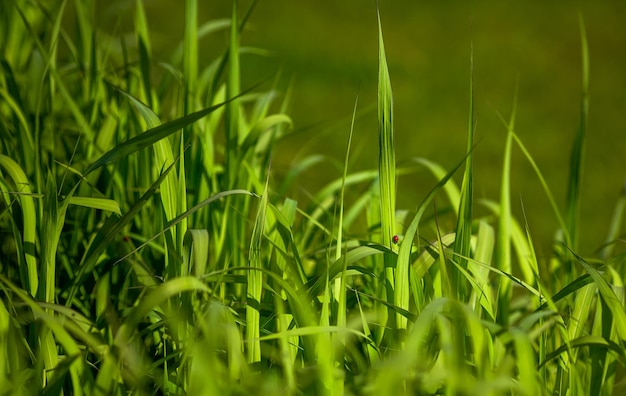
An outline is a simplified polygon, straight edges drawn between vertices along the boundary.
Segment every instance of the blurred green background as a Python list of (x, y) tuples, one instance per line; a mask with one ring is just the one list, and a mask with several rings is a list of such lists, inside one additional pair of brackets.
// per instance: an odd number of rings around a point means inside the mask
[[(508, 119), (513, 105), (516, 81), (519, 81), (518, 112), (515, 129), (539, 165), (558, 203), (564, 208), (571, 145), (579, 123), (581, 88), (581, 62), (579, 14), (584, 18), (590, 50), (590, 106), (583, 193), (581, 241), (582, 253), (588, 254), (603, 243), (615, 202), (624, 185), (626, 154), (624, 135), (626, 131), (626, 1), (380, 1), (380, 11), (394, 96), (397, 161), (402, 165), (414, 157), (425, 157), (450, 168), (464, 156), (468, 121), (471, 44), (474, 50), (474, 79), (476, 107), (475, 198), (498, 199), (503, 150), (506, 130), (497, 113)], [(268, 50), (270, 55), (242, 54), (243, 87), (264, 79), (271, 81), (280, 70), (284, 89), (289, 81), (294, 81), (293, 102), (290, 113), (294, 120), (296, 133), (279, 144), (274, 163), (277, 175), (309, 154), (320, 152), (339, 162), (343, 161), (354, 99), (359, 91), (359, 117), (356, 124), (351, 171), (377, 167), (377, 128), (376, 119), (377, 45), (376, 3), (372, 0), (318, 1), (260, 0), (242, 37), (242, 46)], [(520, 220), (523, 207), (540, 256), (547, 256), (557, 222), (534, 172), (519, 150), (514, 149), (512, 172), (513, 209)], [(166, 61), (183, 36), (184, 1), (146, 0), (145, 4), (157, 60)], [(99, 5), (98, 16), (102, 29), (115, 34), (132, 33), (134, 2), (116, 1)], [(423, 172), (400, 177), (398, 185), (399, 207), (413, 210), (436, 181)], [(294, 195), (300, 197), (339, 177), (342, 171), (330, 161), (304, 174)], [(202, 40), (203, 68), (219, 56), (227, 45), (227, 29)], [(200, 2), (201, 23), (230, 16), (231, 0)], [(240, 1), (240, 16), (252, 2)]]

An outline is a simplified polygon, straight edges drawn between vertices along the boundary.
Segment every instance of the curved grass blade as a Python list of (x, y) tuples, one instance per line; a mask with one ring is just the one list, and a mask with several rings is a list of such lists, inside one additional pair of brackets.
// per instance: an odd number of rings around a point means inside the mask
[(9, 157), (4, 155), (0, 155), (0, 168), (4, 170), (19, 190), (20, 195), (18, 196), (22, 213), (22, 222), (23, 226), (21, 238), (16, 238), (23, 251), (18, 262), (25, 264), (25, 276), (22, 280), (24, 288), (29, 291), (31, 296), (35, 296), (37, 292), (39, 284), (39, 278), (35, 248), (36, 244), (37, 222), (36, 218), (37, 214), (33, 197), (31, 196), (32, 192), (29, 181), (21, 167), (14, 160)]

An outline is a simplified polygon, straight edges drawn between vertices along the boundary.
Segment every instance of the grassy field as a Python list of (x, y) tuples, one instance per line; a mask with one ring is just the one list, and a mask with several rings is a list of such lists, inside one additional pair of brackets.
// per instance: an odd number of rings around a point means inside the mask
[[(563, 205), (517, 128), (523, 117), (516, 104), (524, 88), (510, 90), (511, 111), (500, 114), (503, 144), (488, 160), (497, 163), (497, 191), (490, 197), (478, 192), (475, 181), (484, 177), (479, 162), (474, 64), (481, 64), (477, 53), (467, 51), (464, 102), (464, 148), (450, 165), (422, 158), (396, 159), (408, 144), (394, 126), (394, 76), (383, 7), (378, 18), (372, 4), (370, 33), (376, 36), (376, 48), (365, 68), (374, 70), (375, 101), (367, 104), (367, 85), (352, 92), (346, 120), (325, 136), (326, 146), (342, 147), (341, 159), (328, 155), (329, 147), (300, 152), (295, 162), (277, 158), (278, 148), (317, 130), (295, 126), (289, 110), (297, 106), (299, 86), (280, 73), (259, 79), (249, 58), (264, 52), (244, 45), (255, 12), (256, 2), (229, 2), (229, 19), (206, 18), (197, 0), (184, 2), (181, 41), (173, 41), (166, 56), (156, 46), (149, 16), (140, 0), (116, 11), (121, 30), (99, 28), (97, 15), (102, 6), (89, 1), (0, 2), (0, 382), (0, 394), (170, 394), (174, 395), (281, 394), (612, 395), (626, 391), (626, 327), (623, 223), (626, 192), (605, 204), (613, 214), (602, 226), (602, 234), (588, 232), (580, 218), (585, 203), (582, 177), (585, 161), (602, 160), (584, 153), (588, 142), (590, 57), (583, 13), (571, 32), (578, 35), (578, 111), (570, 116), (578, 122), (568, 144), (569, 163), (560, 171), (566, 198)], [(542, 218), (529, 222), (514, 191), (514, 155), (521, 158), (545, 203)], [(339, 176), (320, 186), (308, 176), (319, 164), (330, 162)], [(226, 46), (209, 58), (201, 43), (212, 35), (226, 36)], [(368, 167), (355, 167), (354, 158), (364, 145), (375, 151)], [(362, 134), (363, 114), (373, 114), (374, 137)], [(556, 224), (548, 239), (536, 239), (534, 229), (545, 224)], [(404, 194), (406, 184), (417, 184), (423, 193), (418, 200)], [(580, 253), (589, 240), (596, 241), (593, 254)], [(548, 254), (536, 255), (536, 246), (551, 246)]]

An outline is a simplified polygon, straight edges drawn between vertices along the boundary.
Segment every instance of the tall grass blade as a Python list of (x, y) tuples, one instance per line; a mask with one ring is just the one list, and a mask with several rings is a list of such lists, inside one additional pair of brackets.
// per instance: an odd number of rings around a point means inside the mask
[[(387, 64), (380, 15), (378, 10), (378, 37), (379, 51), (378, 74), (378, 126), (379, 148), (379, 178), (382, 244), (391, 249), (395, 233), (396, 175), (396, 170), (393, 123), (393, 98), (389, 72)], [(393, 255), (387, 253), (384, 258), (385, 274), (385, 286), (388, 301), (394, 301), (394, 273), (395, 259)], [(401, 277), (408, 278), (408, 273), (398, 275)]]

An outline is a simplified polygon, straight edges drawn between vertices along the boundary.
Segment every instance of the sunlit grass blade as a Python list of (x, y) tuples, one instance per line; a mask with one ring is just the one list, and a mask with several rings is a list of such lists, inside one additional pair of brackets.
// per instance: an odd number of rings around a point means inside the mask
[[(504, 272), (508, 273), (512, 273), (511, 241), (512, 235), (512, 223), (510, 189), (511, 152), (517, 106), (517, 87), (514, 99), (513, 107), (510, 118), (507, 124), (507, 134), (504, 152), (500, 190), (500, 198), (496, 255), (495, 263), (497, 267)], [(505, 278), (501, 278), (498, 290), (498, 302), (497, 309), (498, 323), (504, 325), (508, 324), (511, 296), (511, 283)]]
[[(260, 306), (263, 282), (262, 273), (258, 271), (252, 270), (246, 274), (247, 278), (246, 311), (246, 340), (248, 344), (247, 355), (247, 362), (252, 364), (261, 360), (260, 334)], [(268, 203), (268, 190), (269, 176), (268, 178), (259, 205), (252, 233), (249, 252), (249, 264), (250, 268), (255, 269), (262, 268), (262, 253), (261, 249), (266, 220), (266, 214)]]
[(207, 229), (188, 229), (183, 242), (183, 250), (182, 254), (183, 258), (183, 265), (181, 271), (181, 276), (185, 276), (192, 275), (198, 277), (198, 278), (205, 274), (208, 263), (209, 249), (209, 235)]
[(615, 326), (615, 330), (617, 335), (622, 341), (626, 340), (626, 312), (622, 301), (624, 297), (618, 298), (611, 286), (598, 270), (594, 268), (581, 257), (575, 255), (577, 262), (580, 263), (589, 274), (597, 287), (601, 297), (612, 315)]
[[(395, 233), (396, 177), (396, 170), (393, 123), (393, 97), (388, 67), (386, 59), (380, 14), (377, 9), (378, 23), (378, 43), (379, 47), (378, 64), (378, 94), (377, 98), (378, 110), (378, 122), (379, 158), (378, 179), (380, 219), (380, 236), (382, 244), (391, 249)], [(396, 281), (394, 268), (397, 260), (394, 254), (385, 254), (383, 260), (384, 266), (383, 270), (384, 276), (380, 281), (378, 293), (384, 293), (388, 302), (394, 301), (394, 289)], [(377, 329), (379, 341), (383, 336), (385, 327), (385, 323)], [(408, 272), (400, 274), (400, 278), (408, 278)]]
[[(468, 269), (472, 274), (477, 286), (480, 291), (473, 293), (470, 302), (478, 312), (478, 305), (482, 306), (489, 315), (491, 320), (496, 320), (494, 315), (496, 302), (493, 291), (490, 284), (489, 275), (489, 270), (485, 267), (478, 266), (473, 262), (468, 262)], [(477, 240), (474, 257), (477, 262), (483, 263), (487, 266), (493, 264), (492, 259), (495, 243), (495, 234), (492, 226), (481, 220), (478, 224)]]

